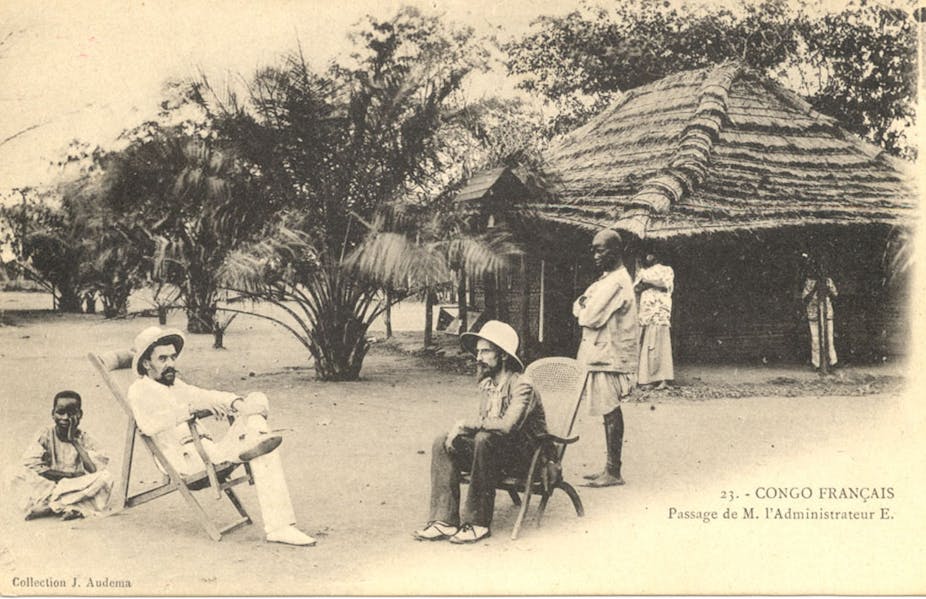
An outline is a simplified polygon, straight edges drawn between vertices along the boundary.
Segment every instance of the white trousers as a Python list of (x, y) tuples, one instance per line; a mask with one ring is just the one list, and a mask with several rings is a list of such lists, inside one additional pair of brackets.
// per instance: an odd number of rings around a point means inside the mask
[[(253, 459), (249, 462), (254, 479), (265, 532), (270, 533), (295, 523), (295, 516), (278, 449)], [(226, 462), (240, 462), (239, 453), (253, 444), (253, 433), (269, 431), (266, 417), (261, 414), (253, 414), (237, 418), (222, 439), (216, 442), (203, 438), (204, 449), (214, 463)], [(263, 393), (251, 393), (238, 408), (239, 412), (247, 413), (260, 410), (266, 413), (269, 409), (269, 402)], [(182, 473), (187, 474), (203, 469), (202, 463), (196, 455), (195, 461), (186, 460), (182, 468), (177, 468)], [(197, 460), (200, 465), (190, 470)], [(251, 441), (247, 439), (248, 432), (252, 434)], [(191, 443), (183, 447), (193, 449)], [(184, 457), (190, 457), (190, 452), (186, 451)]]
[[(820, 346), (819, 321), (808, 321), (810, 330), (811, 340), (811, 359), (814, 367), (820, 367)], [(835, 365), (838, 360), (834, 345), (833, 330), (833, 319), (827, 319), (825, 320), (829, 365)]]

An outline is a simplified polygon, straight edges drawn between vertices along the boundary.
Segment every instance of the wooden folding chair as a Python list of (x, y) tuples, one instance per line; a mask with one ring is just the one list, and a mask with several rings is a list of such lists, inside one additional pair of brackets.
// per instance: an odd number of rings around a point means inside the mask
[[(125, 438), (121, 476), (116, 496), (120, 509), (126, 509), (143, 504), (173, 492), (178, 491), (193, 511), (209, 536), (216, 541), (221, 540), (222, 536), (252, 521), (233, 489), (236, 485), (246, 482), (253, 484), (253, 478), (249, 465), (229, 462), (212, 464), (202, 444), (202, 437), (197, 424), (197, 419), (212, 416), (209, 412), (197, 413), (187, 421), (195, 448), (205, 465), (204, 471), (190, 475), (181, 475), (169, 462), (155, 440), (139, 431), (122, 387), (115, 381), (114, 372), (131, 369), (133, 355), (131, 351), (101, 353), (91, 353), (87, 356), (129, 418)], [(141, 438), (159, 470), (165, 475), (158, 486), (130, 495), (130, 486), (136, 437)], [(225, 495), (241, 517), (220, 529), (192, 493), (212, 486), (218, 501)], [(230, 478), (236, 468), (243, 465), (245, 473), (235, 478)]]

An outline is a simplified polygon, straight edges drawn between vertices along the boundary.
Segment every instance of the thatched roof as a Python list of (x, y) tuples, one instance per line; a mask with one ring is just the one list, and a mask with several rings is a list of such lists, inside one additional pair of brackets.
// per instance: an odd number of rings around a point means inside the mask
[(628, 92), (594, 119), (553, 144), (547, 154), (547, 180), (556, 181), (549, 197), (531, 199), (541, 218), (588, 228), (617, 226), (651, 238), (808, 224), (897, 223), (911, 220), (917, 200), (907, 165), (838, 126), (836, 121), (813, 110), (806, 102), (776, 83), (734, 62), (674, 75)]
[(496, 186), (505, 175), (511, 173), (504, 167), (500, 167), (492, 169), (481, 171), (477, 173), (467, 181), (465, 186), (460, 190), (455, 199), (459, 202), (473, 202), (471, 201), (482, 199), (492, 192), (492, 188)]

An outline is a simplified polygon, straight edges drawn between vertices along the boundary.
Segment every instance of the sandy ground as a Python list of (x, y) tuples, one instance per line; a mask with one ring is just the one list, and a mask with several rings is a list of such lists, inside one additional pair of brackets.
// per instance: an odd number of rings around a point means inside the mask
[[(255, 490), (244, 487), (243, 500), (258, 521), (216, 543), (207, 537), (177, 494), (106, 518), (72, 522), (47, 519), (25, 523), (4, 501), (0, 524), (0, 590), (5, 594), (388, 594), (724, 592), (908, 593), (926, 591), (923, 501), (923, 418), (912, 393), (892, 390), (872, 394), (718, 398), (651, 397), (625, 405), (625, 487), (580, 490), (588, 515), (577, 519), (565, 495), (554, 496), (541, 529), (528, 525), (517, 542), (508, 538), (517, 511), (505, 496), (498, 497), (492, 538), (475, 546), (418, 543), (409, 534), (426, 518), (430, 440), (475, 404), (473, 376), (437, 368), (431, 359), (374, 346), (358, 383), (315, 382), (302, 346), (266, 321), (241, 317), (228, 332), (226, 351), (211, 350), (211, 337), (192, 337), (180, 365), (186, 381), (241, 392), (262, 390), (272, 398), (272, 425), (292, 428), (280, 447), (300, 526), (320, 540), (313, 549), (263, 543)], [(75, 388), (84, 395), (84, 427), (111, 450), (113, 472), (119, 472), (125, 417), (85, 359), (87, 351), (124, 348), (151, 319), (105, 321), (96, 316), (16, 315), (30, 300), (3, 295), (0, 306), (18, 325), (0, 327), (0, 464), (14, 465), (31, 434), (50, 423), (49, 399), (59, 388)], [(601, 465), (604, 439), (597, 420), (583, 414), (575, 427), (581, 439), (567, 454), (567, 481)], [(690, 379), (755, 380), (816, 376), (801, 369), (680, 368)], [(874, 513), (875, 519), (810, 521), (767, 518), (766, 508), (804, 512), (818, 509)], [(820, 487), (890, 487), (892, 499), (819, 499)], [(65, 580), (67, 587), (54, 589), (14, 586), (25, 578)], [(416, 308), (409, 307), (396, 316), (396, 329), (419, 329)], [(717, 519), (670, 519), (670, 510), (716, 512)], [(759, 498), (807, 486), (813, 498)], [(87, 588), (90, 580), (130, 581), (131, 588)], [(156, 480), (153, 469), (140, 452), (142, 481)], [(200, 499), (211, 509), (219, 504), (205, 491)], [(183, 316), (175, 313), (170, 324), (183, 326)], [(737, 520), (722, 517), (728, 507)]]

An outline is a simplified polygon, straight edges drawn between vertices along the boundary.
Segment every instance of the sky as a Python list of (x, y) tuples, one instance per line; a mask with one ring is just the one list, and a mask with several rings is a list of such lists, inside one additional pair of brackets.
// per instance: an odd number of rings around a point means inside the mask
[[(503, 39), (527, 31), (531, 21), (541, 14), (562, 14), (578, 6), (578, 0), (422, 0), (396, 1), (266, 0), (248, 2), (231, 0), (140, 0), (61, 2), (5, 0), (0, 8), (0, 192), (18, 186), (39, 185), (53, 181), (58, 172), (49, 163), (60, 158), (72, 138), (106, 146), (124, 129), (155, 115), (165, 80), (195, 76), (202, 68), (214, 82), (227, 75), (249, 75), (259, 66), (271, 64), (299, 42), (313, 66), (322, 67), (334, 56), (349, 49), (346, 32), (367, 14), (387, 18), (405, 3), (475, 28), (478, 34), (495, 34)], [(475, 85), (509, 92), (514, 86), (498, 71)]]

